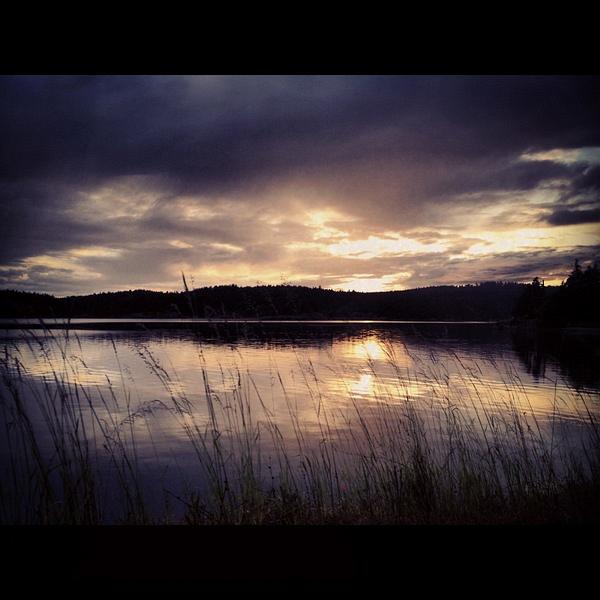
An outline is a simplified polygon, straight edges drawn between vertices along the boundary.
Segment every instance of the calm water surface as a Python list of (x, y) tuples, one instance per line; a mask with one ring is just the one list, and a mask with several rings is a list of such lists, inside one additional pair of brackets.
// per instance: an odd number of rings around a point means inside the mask
[[(194, 330), (172, 329), (102, 330), (83, 329), (43, 331), (0, 330), (0, 346), (9, 369), (18, 374), (33, 419), (43, 424), (43, 417), (35, 407), (35, 394), (65, 382), (86, 392), (88, 400), (82, 403), (82, 417), (88, 437), (98, 436), (92, 413), (100, 414), (109, 426), (124, 431), (124, 437), (134, 448), (149, 491), (179, 490), (197, 477), (196, 454), (181, 424), (211, 428), (211, 409), (223, 425), (224, 435), (243, 418), (259, 431), (253, 443), (263, 446), (265, 462), (272, 452), (272, 436), (265, 434), (269, 423), (276, 425), (292, 458), (299, 434), (307, 445), (323, 443), (325, 421), (328, 437), (343, 441), (359, 424), (359, 412), (368, 420), (386, 419), (387, 409), (409, 405), (423, 415), (432, 436), (443, 437), (439, 416), (453, 406), (468, 418), (477, 420), (483, 414), (507, 417), (517, 410), (543, 434), (560, 440), (564, 446), (578, 447), (586, 419), (600, 416), (599, 336), (578, 332), (540, 334), (499, 328), (493, 324), (339, 323), (211, 323), (199, 324)], [(40, 424), (40, 434), (50, 449), (51, 438)], [(102, 462), (102, 444), (98, 442), (97, 459)]]

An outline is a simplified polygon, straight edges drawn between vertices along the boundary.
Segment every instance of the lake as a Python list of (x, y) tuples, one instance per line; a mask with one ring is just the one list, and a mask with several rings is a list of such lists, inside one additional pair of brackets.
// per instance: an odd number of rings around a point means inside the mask
[[(98, 493), (109, 508), (109, 521), (118, 520), (118, 509), (110, 504), (125, 478), (134, 477), (150, 513), (180, 520), (190, 494), (197, 498), (216, 485), (233, 486), (246, 475), (247, 462), (265, 485), (278, 484), (290, 476), (298, 488), (310, 488), (313, 478), (311, 456), (335, 469), (338, 491), (346, 489), (341, 477), (364, 467), (366, 455), (373, 464), (395, 464), (404, 444), (427, 438), (429, 456), (440, 465), (448, 463), (456, 423), (468, 429), (469, 457), (478, 444), (517, 453), (526, 445), (533, 458), (549, 455), (560, 472), (562, 458), (584, 456), (590, 440), (589, 423), (600, 415), (599, 335), (589, 331), (540, 332), (503, 327), (490, 323), (331, 322), (167, 321), (90, 319), (72, 321), (67, 329), (38, 330), (2, 329), (1, 334), (3, 421), (7, 432), (21, 414), (10, 403), (16, 389), (47, 464), (62, 454), (56, 440), (74, 430), (88, 445), (86, 459), (103, 477)], [(2, 478), (16, 494), (13, 469), (19, 441), (7, 433), (2, 444)], [(219, 460), (224, 472), (213, 471), (211, 460)]]

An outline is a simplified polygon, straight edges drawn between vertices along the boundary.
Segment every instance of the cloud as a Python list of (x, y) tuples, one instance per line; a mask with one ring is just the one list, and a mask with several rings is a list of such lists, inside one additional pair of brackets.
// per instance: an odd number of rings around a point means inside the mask
[[(177, 288), (181, 269), (197, 274), (197, 284), (288, 280), (349, 286), (368, 272), (364, 285), (403, 286), (462, 281), (472, 276), (469, 248), (490, 242), (489, 232), (519, 240), (520, 231), (537, 227), (564, 231), (550, 242), (562, 250), (595, 243), (589, 225), (597, 221), (599, 166), (594, 149), (600, 147), (597, 108), (600, 104), (600, 77), (395, 77), (391, 76), (279, 77), (76, 77), (0, 77), (0, 285), (59, 292), (77, 292), (134, 287)], [(510, 277), (511, 263), (502, 242), (485, 261), (507, 260), (496, 272)], [(57, 264), (40, 271), (40, 256)]]
[(571, 179), (562, 191), (559, 202), (553, 208), (552, 212), (546, 216), (546, 220), (549, 224), (557, 226), (600, 222), (600, 162), (592, 165), (584, 164), (584, 169)]
[(553, 225), (568, 225), (588, 223), (596, 223), (600, 222), (600, 209), (582, 210), (555, 210), (547, 219), (548, 222)]
[(250, 181), (288, 174), (323, 165), (323, 159), (332, 165), (365, 158), (400, 157), (409, 162), (452, 156), (465, 159), (511, 155), (518, 151), (600, 144), (600, 133), (590, 125), (597, 115), (600, 86), (597, 78), (505, 77), (231, 77), (214, 78), (120, 77), (3, 77), (0, 108), (3, 118), (2, 171), (10, 178), (45, 175), (80, 180), (135, 174), (162, 174), (174, 185), (209, 190), (245, 187)]
[(593, 201), (600, 201), (600, 159), (598, 163), (588, 167), (572, 179), (564, 198), (566, 200), (575, 197), (582, 196)]

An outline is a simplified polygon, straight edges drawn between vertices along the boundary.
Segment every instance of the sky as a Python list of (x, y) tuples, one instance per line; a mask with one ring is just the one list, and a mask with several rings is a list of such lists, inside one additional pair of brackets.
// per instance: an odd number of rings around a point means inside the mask
[(0, 76), (0, 288), (52, 293), (59, 296), (130, 289), (181, 290), (181, 271), (194, 287), (217, 285), (297, 284), (347, 290), (378, 291), (494, 280), (527, 282), (536, 276), (557, 285), (570, 273), (575, 257), (584, 263), (600, 258), (600, 77), (534, 76), (445, 76)]

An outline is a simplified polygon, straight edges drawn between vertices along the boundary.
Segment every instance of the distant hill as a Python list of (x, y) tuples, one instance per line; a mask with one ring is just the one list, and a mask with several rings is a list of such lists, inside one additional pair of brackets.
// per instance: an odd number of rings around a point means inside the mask
[(158, 317), (247, 318), (354, 319), (445, 320), (497, 320), (510, 318), (525, 287), (523, 283), (485, 282), (479, 284), (460, 286), (438, 286), (401, 291), (379, 292), (348, 292), (289, 285), (243, 287), (231, 285), (200, 288), (189, 292), (161, 292), (145, 290), (124, 291), (58, 298), (51, 295), (0, 289), (0, 317), (5, 318), (93, 318)]

